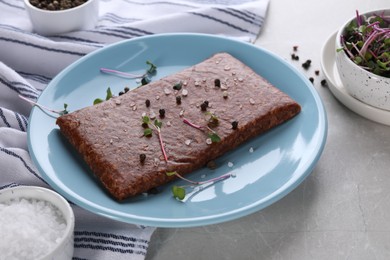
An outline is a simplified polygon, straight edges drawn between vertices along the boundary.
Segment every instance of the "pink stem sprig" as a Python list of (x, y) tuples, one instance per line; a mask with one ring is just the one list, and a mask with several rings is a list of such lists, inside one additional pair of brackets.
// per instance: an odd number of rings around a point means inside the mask
[(157, 126), (154, 123), (153, 126), (154, 127), (156, 131), (158, 136), (161, 149), (161, 150), (163, 154), (164, 159), (167, 163), (168, 159), (164, 146), (164, 144), (163, 139), (161, 133), (161, 128)]
[(188, 120), (189, 119), (184, 118), (182, 122), (196, 129), (200, 130), (204, 132), (207, 132), (204, 130), (208, 130), (208, 136), (212, 143), (217, 143), (221, 141), (221, 139), (219, 135), (212, 129), (207, 125), (205, 126), (200, 126), (195, 124)]
[(172, 188), (172, 192), (175, 199), (176, 198), (180, 200), (184, 199), (186, 195), (186, 190), (185, 188), (189, 186), (193, 187), (210, 183), (215, 183), (215, 182), (224, 180), (229, 178), (233, 176), (232, 175), (231, 173), (226, 174), (204, 181), (193, 181), (186, 178), (181, 175), (175, 171), (176, 172), (166, 172), (167, 176), (172, 176), (174, 175), (183, 180), (191, 184), (189, 185), (178, 186), (174, 185)]
[(64, 104), (64, 110), (55, 110), (42, 105), (37, 103), (37, 102), (31, 100), (21, 95), (17, 95), (20, 96), (18, 97), (29, 103), (40, 108), (40, 109), (48, 111), (52, 113), (60, 115), (60, 116), (68, 113), (67, 109), (66, 111), (67, 105), (68, 104)]
[(190, 183), (195, 186), (199, 185), (208, 184), (206, 183), (211, 183), (222, 180), (226, 179), (231, 177), (231, 174), (226, 174), (210, 179), (203, 181), (193, 181), (184, 177), (178, 173), (176, 172), (175, 171), (175, 175), (179, 178), (185, 181)]
[(147, 74), (136, 74), (128, 73), (116, 70), (105, 68), (100, 68), (100, 71), (105, 73), (118, 75), (121, 76), (133, 79), (140, 78), (146, 77), (144, 76)]
[(204, 127), (197, 125), (193, 123), (186, 118), (183, 119), (183, 123), (184, 123), (190, 126), (199, 130), (204, 130)]
[(164, 143), (161, 132), (162, 122), (156, 119), (153, 123), (150, 118), (151, 117), (145, 116), (142, 117), (142, 122), (143, 126), (144, 124), (148, 127), (144, 130), (144, 136), (151, 136), (153, 130), (148, 126), (151, 125), (157, 134), (162, 153), (163, 153), (164, 159), (167, 163), (168, 162), (168, 158), (165, 150)]
[(204, 131), (206, 129), (211, 132), (213, 133), (217, 133), (214, 130), (207, 126), (203, 126), (197, 125), (188, 120), (189, 119), (184, 118), (183, 120), (183, 124), (184, 123), (196, 129)]

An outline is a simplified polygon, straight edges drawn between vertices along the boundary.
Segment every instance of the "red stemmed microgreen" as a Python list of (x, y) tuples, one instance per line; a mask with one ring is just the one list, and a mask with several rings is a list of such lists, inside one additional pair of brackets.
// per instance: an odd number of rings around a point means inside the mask
[(390, 79), (390, 16), (385, 16), (384, 13), (380, 14), (374, 14), (368, 17), (361, 15), (356, 10), (356, 19), (355, 19), (349, 23), (340, 39), (343, 47), (337, 51), (344, 50), (351, 60), (363, 68), (371, 72), (380, 76), (389, 77)]
[(221, 139), (219, 136), (211, 127), (213, 127), (217, 126), (219, 122), (218, 118), (215, 114), (208, 112), (204, 113), (209, 117), (207, 121), (207, 125), (203, 126), (202, 126), (192, 123), (189, 119), (185, 118), (183, 119), (183, 123), (184, 123), (196, 129), (203, 131), (207, 131), (207, 135), (211, 142), (216, 143), (221, 141)]
[(189, 183), (189, 185), (185, 185), (181, 186), (174, 185), (172, 188), (172, 193), (174, 197), (180, 200), (184, 199), (186, 195), (186, 188), (189, 187), (193, 187), (202, 185), (210, 183), (214, 183), (218, 181), (224, 180), (231, 177), (233, 175), (231, 174), (225, 174), (208, 180), (202, 181), (193, 181), (184, 177), (174, 170), (173, 172), (167, 172), (166, 175), (169, 176), (176, 176), (181, 179)]
[(141, 78), (141, 82), (143, 86), (144, 85), (150, 82), (150, 77), (154, 75), (156, 73), (157, 69), (157, 68), (152, 62), (148, 61), (146, 61), (146, 64), (150, 66), (149, 67), (144, 74), (134, 74), (120, 71), (112, 69), (106, 68), (100, 68), (100, 70), (101, 72), (111, 74), (120, 76), (128, 78), (133, 79)]
[(144, 127), (144, 136), (148, 137), (152, 136), (153, 132), (153, 128), (156, 133), (157, 133), (159, 140), (162, 153), (163, 153), (164, 159), (167, 163), (168, 160), (167, 155), (165, 150), (164, 145), (163, 139), (161, 133), (162, 122), (156, 119), (153, 121), (147, 116), (143, 116), (142, 119), (142, 124)]
[(44, 106), (21, 95), (19, 95), (20, 98), (28, 102), (33, 105), (38, 107), (43, 110), (56, 114), (58, 114), (60, 116), (64, 115), (69, 113), (67, 109), (68, 106), (65, 102), (64, 107), (64, 109), (62, 110), (55, 110)]

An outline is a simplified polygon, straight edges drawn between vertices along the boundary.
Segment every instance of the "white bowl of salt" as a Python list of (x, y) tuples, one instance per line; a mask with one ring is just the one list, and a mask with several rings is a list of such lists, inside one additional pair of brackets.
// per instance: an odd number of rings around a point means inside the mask
[(29, 186), (17, 186), (0, 190), (0, 232), (1, 236), (0, 243), (0, 259), (10, 259), (65, 260), (72, 259), (74, 247), (73, 243), (74, 221), (74, 214), (68, 202), (61, 196), (57, 193), (46, 188)]

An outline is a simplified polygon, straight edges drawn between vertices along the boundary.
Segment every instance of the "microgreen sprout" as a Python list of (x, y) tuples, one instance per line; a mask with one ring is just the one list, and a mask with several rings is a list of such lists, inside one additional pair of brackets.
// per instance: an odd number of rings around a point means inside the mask
[(390, 78), (390, 16), (374, 14), (368, 17), (361, 15), (356, 10), (356, 18), (348, 24), (343, 35), (342, 34), (340, 40), (343, 47), (337, 50), (338, 51), (344, 50), (351, 60), (363, 68), (375, 74)]
[(150, 77), (154, 75), (157, 71), (157, 67), (152, 62), (148, 61), (146, 61), (146, 64), (150, 66), (149, 67), (144, 74), (134, 74), (120, 71), (106, 68), (100, 68), (100, 71), (104, 73), (112, 74), (128, 78), (133, 79), (141, 78), (141, 82), (143, 86), (144, 85), (150, 82)]
[(149, 137), (151, 137), (153, 133), (153, 129), (154, 129), (158, 136), (162, 153), (163, 153), (164, 159), (167, 163), (168, 160), (166, 152), (164, 146), (164, 144), (161, 133), (162, 122), (156, 119), (153, 121), (147, 116), (143, 116), (142, 119), (142, 126), (146, 126), (144, 130), (144, 136)]
[(188, 187), (192, 187), (192, 188), (197, 186), (202, 185), (209, 183), (214, 183), (218, 181), (224, 180), (231, 177), (231, 174), (226, 174), (204, 181), (193, 181), (184, 177), (177, 172), (175, 171), (171, 171), (173, 172), (167, 172), (166, 175), (169, 176), (176, 176), (181, 179), (189, 183), (189, 185), (185, 185), (181, 186), (174, 185), (172, 188), (172, 193), (174, 198), (176, 198), (180, 200), (184, 199), (186, 195), (186, 188)]
[(19, 99), (20, 98), (28, 102), (33, 105), (38, 107), (43, 110), (45, 110), (52, 113), (57, 114), (60, 116), (70, 113), (69, 112), (67, 109), (68, 106), (65, 102), (64, 107), (64, 109), (62, 110), (54, 110), (37, 103), (21, 95), (19, 95)]
[[(113, 95), (111, 91), (110, 86), (106, 91), (106, 96), (105, 100), (110, 100), (108, 99), (112, 98)], [(99, 98), (96, 98), (93, 103), (95, 105), (100, 103), (104, 101), (103, 100)]]
[(219, 123), (218, 117), (214, 114), (210, 112), (206, 112), (205, 114), (208, 118), (207, 121), (207, 125), (203, 126), (197, 125), (193, 123), (188, 119), (187, 118), (183, 118), (183, 123), (184, 123), (194, 128), (202, 131), (207, 132), (207, 135), (210, 139), (212, 143), (217, 143), (221, 141), (221, 139), (217, 132), (212, 129), (211, 127), (214, 127), (218, 125)]

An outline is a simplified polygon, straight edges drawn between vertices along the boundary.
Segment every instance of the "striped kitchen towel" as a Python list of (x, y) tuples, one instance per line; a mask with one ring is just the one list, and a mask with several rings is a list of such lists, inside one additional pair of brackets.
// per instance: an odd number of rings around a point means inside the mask
[[(168, 1), (150, 0), (100, 0), (99, 21), (94, 29), (46, 37), (35, 34), (24, 7), (23, 0), (0, 0), (0, 189), (21, 185), (48, 186), (29, 157), (27, 146), (27, 133), (28, 121), (31, 105), (20, 99), (19, 94), (35, 101), (51, 79), (67, 66), (86, 54), (114, 42), (146, 35), (174, 32), (193, 32), (220, 35), (253, 42), (259, 34), (265, 18), (269, 0), (172, 0)], [(74, 205), (73, 207), (76, 218), (74, 259), (144, 259), (147, 253), (148, 244), (155, 228), (127, 224), (96, 215)], [(0, 251), (4, 252), (6, 239), (2, 238), (0, 242)]]

